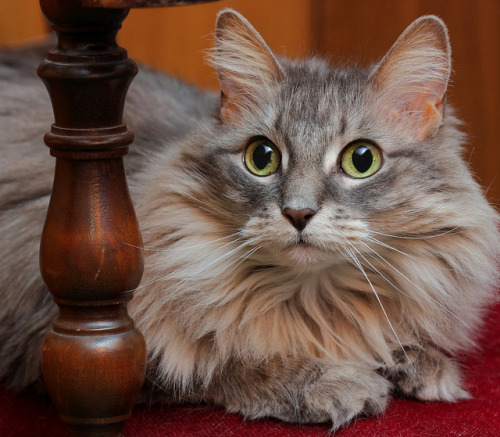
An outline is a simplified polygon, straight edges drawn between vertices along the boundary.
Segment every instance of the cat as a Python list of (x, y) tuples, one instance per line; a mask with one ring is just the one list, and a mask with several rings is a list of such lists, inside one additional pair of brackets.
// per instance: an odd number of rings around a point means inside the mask
[[(131, 189), (143, 235), (146, 265), (144, 278), (128, 308), (148, 346), (148, 384), (153, 396), (172, 402), (210, 402), (252, 419), (270, 417), (296, 423), (330, 422), (333, 430), (346, 425), (357, 416), (383, 414), (392, 393), (423, 400), (455, 401), (468, 398), (456, 358), (472, 348), (484, 312), (497, 298), (499, 249), (498, 213), (488, 203), (462, 157), (465, 140), (459, 121), (445, 100), (451, 69), (451, 51), (446, 25), (436, 16), (423, 16), (408, 27), (380, 62), (370, 67), (334, 67), (317, 58), (297, 62), (277, 57), (247, 20), (234, 10), (224, 10), (218, 14), (212, 58), (221, 85), (221, 95), (200, 91), (172, 78), (145, 68), (131, 86), (124, 117), (137, 137), (126, 162)], [(0, 378), (12, 388), (21, 389), (40, 380), (40, 349), (57, 311), (38, 274), (38, 243), (50, 192), (53, 163), (40, 141), (52, 120), (45, 89), (33, 74), (35, 55), (3, 53), (0, 64), (0, 93), (2, 97), (0, 215), (1, 247)]]

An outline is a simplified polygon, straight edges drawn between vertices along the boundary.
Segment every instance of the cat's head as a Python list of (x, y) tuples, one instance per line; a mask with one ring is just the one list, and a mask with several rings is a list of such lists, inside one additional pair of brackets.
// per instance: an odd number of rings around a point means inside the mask
[(221, 87), (220, 123), (196, 172), (203, 175), (204, 187), (226, 216), (221, 218), (232, 231), (240, 231), (250, 247), (260, 247), (256, 253), (265, 262), (315, 268), (350, 256), (354, 251), (365, 252), (374, 245), (373, 239), (383, 239), (382, 234), (414, 236), (443, 232), (452, 228), (455, 205), (449, 202), (450, 192), (463, 188), (456, 186), (465, 169), (460, 158), (461, 135), (456, 128), (456, 120), (445, 112), (445, 96), (451, 69), (450, 46), (446, 27), (438, 17), (430, 16), (422, 17), (409, 26), (381, 61), (370, 69), (332, 67), (317, 59), (299, 62), (277, 58), (247, 20), (234, 11), (226, 10), (219, 14), (216, 31), (216, 48), (213, 56)]

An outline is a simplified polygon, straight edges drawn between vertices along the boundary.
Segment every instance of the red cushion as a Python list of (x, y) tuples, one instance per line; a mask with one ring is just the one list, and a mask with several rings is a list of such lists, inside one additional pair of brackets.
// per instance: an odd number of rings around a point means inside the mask
[[(481, 351), (463, 359), (467, 388), (474, 398), (452, 404), (441, 402), (424, 403), (410, 400), (392, 399), (385, 416), (361, 419), (335, 434), (339, 437), (369, 436), (384, 437), (458, 436), (477, 437), (500, 437), (500, 304), (489, 313), (480, 341)], [(303, 437), (308, 436), (325, 436), (328, 431), (328, 425), (306, 426), (301, 427), (282, 423), (274, 420), (244, 421), (240, 416), (226, 413), (219, 408), (190, 406), (174, 407), (163, 407), (155, 406), (150, 408), (137, 407), (125, 428), (125, 436), (135, 437), (176, 436), (201, 436), (205, 437), (226, 436), (264, 437), (271, 436)], [(49, 436), (55, 437), (66, 435), (64, 426), (59, 420), (54, 408), (46, 397), (30, 394), (12, 395), (0, 389), (0, 437)]]

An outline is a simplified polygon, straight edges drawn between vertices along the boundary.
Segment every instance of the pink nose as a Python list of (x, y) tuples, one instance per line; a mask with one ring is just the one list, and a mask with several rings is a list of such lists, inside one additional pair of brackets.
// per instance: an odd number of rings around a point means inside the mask
[(316, 211), (308, 208), (302, 209), (298, 209), (286, 208), (282, 211), (285, 216), (298, 231), (302, 231), (306, 226), (312, 217), (315, 215)]

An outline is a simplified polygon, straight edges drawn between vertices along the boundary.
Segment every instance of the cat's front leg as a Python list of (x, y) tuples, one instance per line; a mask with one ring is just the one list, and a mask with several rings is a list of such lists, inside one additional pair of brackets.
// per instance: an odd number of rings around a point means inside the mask
[(451, 402), (461, 399), (467, 399), (471, 397), (462, 387), (461, 373), (457, 363), (432, 346), (425, 347), (419, 346), (405, 346), (404, 349), (396, 349), (393, 353), (394, 364), (381, 369), (381, 374), (391, 381), (395, 387), (402, 395), (426, 401), (442, 400)]
[(279, 359), (252, 365), (238, 361), (232, 363), (211, 383), (206, 395), (209, 401), (225, 406), (228, 411), (240, 413), (251, 419), (271, 417), (294, 423), (313, 423), (332, 422), (334, 430), (347, 424), (354, 418), (361, 415), (377, 415), (385, 410), (392, 385), (374, 370), (360, 364), (349, 362), (332, 362), (325, 360), (292, 358), (284, 360)]

